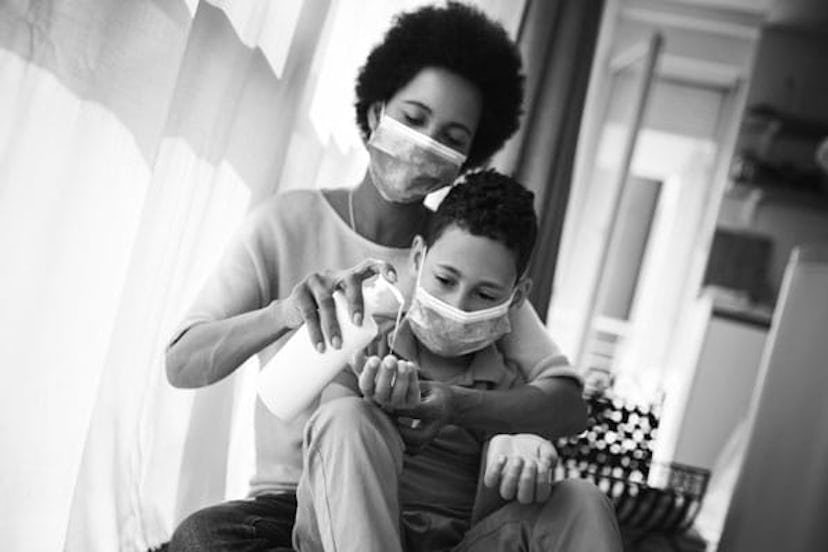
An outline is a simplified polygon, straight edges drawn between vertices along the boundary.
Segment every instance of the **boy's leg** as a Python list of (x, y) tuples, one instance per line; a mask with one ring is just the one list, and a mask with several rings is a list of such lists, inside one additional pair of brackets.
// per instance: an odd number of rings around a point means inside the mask
[(392, 420), (375, 405), (361, 398), (345, 397), (322, 404), (311, 417), (306, 427), (303, 448), (303, 471), (297, 492), (298, 509), (294, 534), (294, 548), (303, 552), (330, 551), (401, 552), (398, 480), (402, 467), (404, 445)]
[(542, 504), (523, 505), (516, 502), (511, 502), (488, 516), (471, 528), (454, 552), (481, 552), (516, 551), (524, 552), (571, 551), (622, 552), (622, 546), (620, 534), (612, 503), (595, 485), (583, 480), (569, 479), (555, 483), (548, 501)]
[(166, 550), (172, 552), (200, 550), (217, 552), (224, 551), (273, 551), (280, 547), (289, 549), (291, 545), (291, 534), (296, 512), (296, 498), (292, 493), (278, 495), (263, 495), (254, 499), (231, 501), (199, 510), (183, 520), (174, 533)]

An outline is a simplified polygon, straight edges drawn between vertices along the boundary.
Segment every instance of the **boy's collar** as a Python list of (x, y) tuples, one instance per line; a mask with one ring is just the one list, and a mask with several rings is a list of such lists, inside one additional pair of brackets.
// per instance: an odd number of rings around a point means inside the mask
[[(503, 369), (504, 360), (493, 343), (474, 353), (470, 366), (449, 383), (469, 387), (479, 382), (497, 384), (503, 379), (504, 373)], [(394, 338), (394, 353), (401, 357), (414, 362), (419, 362), (418, 343), (416, 338), (411, 329), (407, 319), (403, 318), (398, 328), (396, 338), (393, 331), (387, 335), (389, 349)]]

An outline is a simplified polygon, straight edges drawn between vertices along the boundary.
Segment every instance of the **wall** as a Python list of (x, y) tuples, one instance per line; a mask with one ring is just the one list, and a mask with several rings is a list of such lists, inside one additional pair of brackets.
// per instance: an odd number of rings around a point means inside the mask
[[(818, 34), (779, 28), (766, 28), (762, 33), (748, 97), (748, 106), (764, 104), (803, 120), (825, 124), (828, 138), (828, 68), (824, 52), (828, 51), (828, 34)], [(799, 192), (780, 186), (780, 179), (764, 179), (760, 187), (762, 198), (740, 224), (746, 230), (767, 234), (775, 243), (769, 274), (769, 283), (775, 297), (781, 283), (784, 270), (793, 246), (806, 243), (823, 244), (828, 243), (828, 175), (822, 178), (823, 193)], [(820, 134), (790, 132), (783, 122), (782, 130), (765, 151), (767, 160), (774, 163), (790, 163), (800, 170), (815, 171), (814, 150)], [(763, 128), (761, 124), (746, 118), (737, 146), (737, 151), (758, 146)], [(740, 190), (731, 190), (727, 201), (737, 206), (750, 201)], [(723, 211), (719, 218), (719, 224), (725, 226), (741, 226)]]

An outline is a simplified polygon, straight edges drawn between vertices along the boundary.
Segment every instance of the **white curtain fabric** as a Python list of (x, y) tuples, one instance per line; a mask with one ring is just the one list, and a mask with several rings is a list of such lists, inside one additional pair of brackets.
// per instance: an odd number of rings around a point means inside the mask
[[(0, 5), (0, 264), (0, 451), (0, 541), (4, 550), (145, 550), (166, 540), (178, 520), (199, 507), (244, 494), (251, 465), (253, 396), (249, 382), (257, 367), (248, 365), (222, 383), (197, 391), (174, 390), (165, 382), (162, 347), (227, 240), (250, 206), (281, 188), (355, 185), (366, 163), (353, 120), (352, 94), (355, 72), (397, 11), (425, 3), (421, 0), (211, 0), (1, 0)], [(480, 2), (495, 15), (515, 19), (508, 0)]]

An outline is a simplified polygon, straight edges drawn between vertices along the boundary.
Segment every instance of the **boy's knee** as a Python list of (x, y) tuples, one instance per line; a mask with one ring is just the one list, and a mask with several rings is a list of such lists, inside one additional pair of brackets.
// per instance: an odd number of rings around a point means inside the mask
[(562, 508), (572, 512), (577, 512), (587, 514), (608, 515), (614, 515), (614, 508), (609, 498), (594, 484), (584, 479), (564, 479), (554, 484), (550, 500), (545, 504), (550, 508)]
[(305, 439), (307, 444), (317, 443), (321, 440), (352, 441), (360, 443), (369, 443), (373, 437), (380, 437), (389, 440), (399, 439), (396, 429), (388, 416), (375, 405), (359, 397), (341, 397), (320, 405), (308, 421), (305, 432)]

